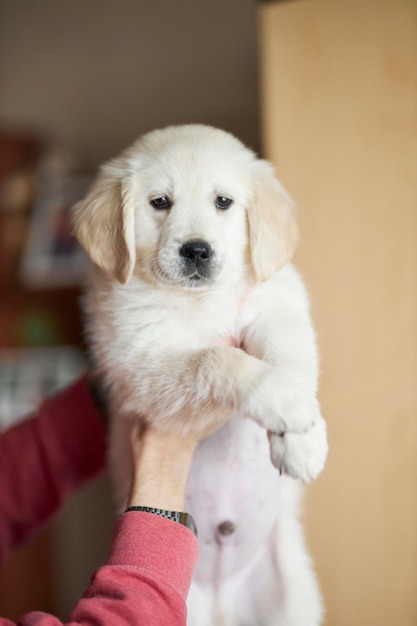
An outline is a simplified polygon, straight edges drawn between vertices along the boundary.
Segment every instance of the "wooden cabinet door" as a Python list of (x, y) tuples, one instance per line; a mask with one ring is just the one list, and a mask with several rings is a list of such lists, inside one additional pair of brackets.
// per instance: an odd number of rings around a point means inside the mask
[(276, 164), (281, 179), (300, 204), (302, 241), (296, 260), (309, 285), (322, 357), (321, 401), (329, 425), (330, 455), (324, 475), (308, 491), (306, 526), (326, 601), (328, 626), (415, 626), (417, 622), (417, 3), (413, 0), (299, 0), (261, 4), (259, 15), (263, 137), (266, 156)]

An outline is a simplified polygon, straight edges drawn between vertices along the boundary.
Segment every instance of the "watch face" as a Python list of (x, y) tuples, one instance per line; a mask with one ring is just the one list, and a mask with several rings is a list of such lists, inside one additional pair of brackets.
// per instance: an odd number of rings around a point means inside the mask
[(197, 538), (198, 536), (198, 532), (197, 527), (192, 516), (190, 515), (188, 515), (188, 519), (189, 523), (188, 528), (194, 533)]
[(196, 525), (193, 518), (190, 514), (184, 513), (180, 513), (179, 515), (183, 518), (179, 520), (180, 523), (184, 525), (188, 528), (194, 533), (196, 537), (198, 536), (197, 529)]

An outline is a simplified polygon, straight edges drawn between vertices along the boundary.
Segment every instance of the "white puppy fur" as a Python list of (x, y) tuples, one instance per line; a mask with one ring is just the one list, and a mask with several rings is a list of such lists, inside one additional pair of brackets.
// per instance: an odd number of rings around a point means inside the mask
[(86, 296), (87, 327), (96, 364), (108, 386), (113, 423), (111, 454), (118, 504), (126, 502), (130, 468), (128, 437), (129, 418), (140, 416), (160, 429), (209, 435), (198, 447), (189, 478), (187, 504), (198, 525), (201, 554), (188, 599), (189, 626), (318, 626), (323, 618), (320, 596), (298, 519), (299, 481), (312, 481), (322, 471), (327, 453), (326, 427), (317, 403), (318, 357), (306, 291), (296, 270), (288, 263), (297, 242), (295, 207), (273, 172), (273, 167), (224, 131), (201, 125), (188, 125), (157, 130), (145, 135), (119, 157), (103, 166), (87, 197), (74, 208), (75, 232), (94, 263)]

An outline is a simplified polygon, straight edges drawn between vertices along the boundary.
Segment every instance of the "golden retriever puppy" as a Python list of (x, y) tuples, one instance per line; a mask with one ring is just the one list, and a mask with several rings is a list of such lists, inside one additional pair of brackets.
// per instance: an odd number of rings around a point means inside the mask
[(104, 165), (86, 198), (74, 208), (75, 234), (94, 262), (86, 295), (87, 327), (95, 361), (108, 387), (113, 421), (111, 455), (118, 503), (122, 507), (127, 497), (129, 469), (128, 439), (129, 418), (140, 416), (160, 429), (208, 435), (197, 450), (189, 481), (187, 502), (198, 526), (201, 554), (188, 601), (190, 626), (316, 626), (321, 623), (321, 600), (298, 520), (299, 481), (313, 481), (323, 468), (327, 453), (326, 427), (317, 402), (318, 358), (307, 295), (301, 279), (289, 262), (298, 239), (294, 205), (275, 175), (273, 167), (224, 131), (201, 125), (187, 125), (157, 130), (145, 135), (117, 158)]

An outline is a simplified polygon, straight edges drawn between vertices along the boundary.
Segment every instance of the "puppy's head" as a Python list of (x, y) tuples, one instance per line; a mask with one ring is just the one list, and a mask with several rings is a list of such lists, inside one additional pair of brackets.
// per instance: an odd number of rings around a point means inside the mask
[(159, 281), (186, 288), (196, 288), (241, 281), (251, 264), (258, 280), (266, 280), (291, 258), (297, 239), (297, 230), (292, 202), (276, 178), (272, 166), (267, 162), (259, 159), (236, 139), (224, 131), (201, 125), (187, 125), (154, 131), (144, 136), (118, 158), (104, 165), (85, 199), (76, 205), (73, 212), (75, 233), (93, 261), (106, 272), (122, 283), (127, 283), (135, 272), (151, 282)]

